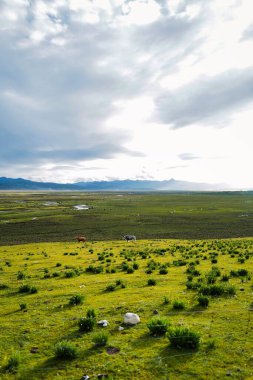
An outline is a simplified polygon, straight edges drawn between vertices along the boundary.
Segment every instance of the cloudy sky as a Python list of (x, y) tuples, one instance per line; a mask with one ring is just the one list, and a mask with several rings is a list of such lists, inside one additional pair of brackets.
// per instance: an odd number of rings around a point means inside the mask
[(0, 176), (24, 178), (43, 181), (66, 182), (120, 179), (173, 179), (211, 183), (224, 183), (237, 188), (253, 188), (253, 23), (252, 0), (0, 0)]

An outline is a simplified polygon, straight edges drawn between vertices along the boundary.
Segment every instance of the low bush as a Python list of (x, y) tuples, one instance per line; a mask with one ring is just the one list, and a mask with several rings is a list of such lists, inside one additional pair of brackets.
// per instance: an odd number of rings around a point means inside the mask
[(31, 288), (30, 285), (21, 285), (19, 288), (19, 293), (29, 293)]
[(108, 284), (105, 289), (107, 292), (111, 292), (116, 290), (116, 284), (112, 283), (114, 284)]
[(78, 322), (79, 330), (81, 332), (89, 332), (93, 330), (95, 325), (96, 319), (93, 317), (82, 317), (84, 318), (80, 318)]
[(210, 295), (211, 296), (232, 296), (236, 294), (236, 291), (234, 286), (230, 285), (231, 286), (227, 285), (219, 284), (221, 285), (212, 284), (214, 285), (210, 285), (202, 286), (199, 290), (199, 294), (206, 295), (206, 296)]
[(71, 296), (69, 300), (69, 304), (70, 306), (74, 306), (82, 304), (84, 299), (84, 296), (79, 294), (78, 294)]
[(18, 306), (20, 306), (20, 310), (27, 310), (27, 305), (24, 303), (22, 303)]
[(149, 286), (155, 286), (156, 284), (156, 280), (154, 279), (148, 279), (147, 284)]
[(87, 318), (91, 318), (96, 319), (96, 313), (94, 309), (88, 309), (86, 315)]
[(162, 267), (159, 271), (159, 274), (163, 275), (168, 274), (168, 272), (167, 268)]
[(149, 330), (151, 335), (164, 335), (167, 331), (170, 324), (167, 318), (163, 317), (153, 317), (147, 324), (147, 326)]
[(76, 276), (76, 272), (72, 271), (67, 271), (64, 273), (66, 279), (67, 278), (72, 278)]
[(58, 343), (55, 347), (55, 356), (57, 359), (64, 360), (71, 360), (75, 359), (77, 355), (77, 351), (75, 346), (71, 343), (66, 341), (65, 341)]
[(173, 309), (176, 310), (183, 310), (185, 309), (185, 305), (183, 301), (175, 300), (172, 305)]
[(0, 290), (8, 289), (8, 285), (1, 283), (0, 286)]
[(221, 281), (224, 282), (228, 282), (230, 277), (229, 276), (229, 275), (224, 274), (223, 276), (222, 274)]
[(19, 271), (18, 270), (17, 276), (17, 280), (22, 280), (26, 278), (26, 276), (23, 272)]
[(38, 290), (35, 286), (31, 286), (30, 289), (30, 293), (33, 294), (37, 293), (38, 291)]
[(201, 295), (203, 296), (199, 296), (198, 299), (198, 304), (203, 307), (208, 307), (209, 303), (209, 300), (207, 296)]
[(200, 335), (186, 327), (175, 327), (177, 328), (172, 328), (168, 330), (167, 336), (170, 342), (170, 345), (175, 348), (180, 349), (196, 349), (199, 347), (200, 341)]
[(99, 347), (104, 346), (107, 344), (109, 337), (108, 333), (102, 331), (98, 333), (93, 336), (92, 340), (95, 345)]
[(11, 373), (13, 373), (17, 372), (17, 370), (20, 364), (20, 354), (18, 353), (13, 353), (9, 358), (5, 367), (5, 370)]

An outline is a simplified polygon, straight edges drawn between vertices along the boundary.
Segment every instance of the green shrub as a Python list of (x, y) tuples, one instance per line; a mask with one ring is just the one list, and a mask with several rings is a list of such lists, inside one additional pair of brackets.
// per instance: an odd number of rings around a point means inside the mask
[(65, 278), (72, 278), (76, 276), (76, 272), (72, 271), (66, 271), (64, 275), (65, 275)]
[(214, 340), (209, 340), (206, 344), (206, 350), (209, 350), (217, 348), (216, 347), (216, 341)]
[(177, 328), (172, 328), (168, 330), (167, 336), (170, 342), (170, 345), (175, 348), (182, 349), (196, 349), (199, 347), (200, 339), (200, 335), (186, 327), (175, 327)]
[(92, 317), (83, 317), (78, 320), (79, 331), (84, 332), (89, 332), (93, 330), (95, 325), (96, 319)]
[(30, 289), (30, 293), (33, 294), (37, 293), (38, 291), (38, 290), (35, 286), (31, 286)]
[(105, 346), (107, 343), (109, 338), (108, 333), (102, 331), (98, 333), (93, 336), (92, 340), (95, 345), (101, 347), (101, 346)]
[(169, 324), (170, 324), (167, 318), (163, 317), (153, 317), (147, 324), (147, 326), (149, 330), (151, 335), (163, 335), (167, 332)]
[(164, 296), (163, 299), (163, 303), (164, 305), (169, 304), (170, 304), (170, 301), (168, 297), (166, 296)]
[(160, 267), (159, 274), (163, 275), (168, 274), (168, 272), (167, 268), (162, 267), (161, 269)]
[(86, 315), (87, 318), (91, 318), (96, 319), (96, 313), (94, 309), (88, 309)]
[(176, 310), (183, 310), (185, 309), (185, 305), (183, 301), (175, 300), (172, 305), (173, 309)]
[(213, 296), (231, 296), (236, 294), (236, 291), (234, 286), (230, 285), (231, 286), (227, 285), (226, 286), (222, 284), (218, 285), (214, 284), (213, 285), (209, 285), (203, 286), (199, 289), (199, 294), (200, 294), (208, 296), (208, 295)]
[(58, 343), (55, 347), (55, 356), (57, 359), (64, 360), (72, 360), (76, 358), (77, 354), (76, 348), (72, 343), (65, 341)]
[(202, 296), (204, 295), (198, 297), (198, 304), (203, 307), (208, 307), (209, 304), (209, 300), (207, 296)]
[(26, 278), (26, 276), (23, 272), (19, 271), (18, 270), (17, 276), (17, 280), (22, 280)]
[(21, 285), (19, 288), (19, 293), (29, 293), (31, 289), (31, 286), (26, 284), (27, 285)]
[(4, 284), (0, 284), (0, 290), (3, 290), (9, 288), (8, 285)]
[(18, 353), (13, 353), (9, 358), (5, 367), (5, 370), (11, 373), (13, 373), (17, 372), (18, 366), (19, 368), (20, 360), (20, 354)]
[(110, 284), (106, 286), (105, 290), (108, 292), (110, 292), (115, 291), (116, 287), (116, 284), (112, 283), (114, 284)]
[(248, 271), (245, 269), (240, 269), (237, 271), (239, 277), (240, 276), (247, 276), (248, 275)]
[(148, 279), (147, 284), (149, 286), (155, 286), (156, 284), (156, 280), (154, 279)]
[(69, 300), (69, 304), (70, 306), (74, 306), (82, 304), (84, 299), (84, 296), (79, 294), (78, 294), (71, 296)]
[(229, 276), (229, 275), (224, 274), (223, 276), (222, 274), (221, 281), (224, 282), (228, 282), (230, 277)]
[(129, 274), (135, 273), (134, 272), (134, 268), (132, 267), (128, 267), (127, 272)]
[(20, 310), (27, 310), (27, 305), (24, 303), (22, 303), (18, 306), (20, 306)]

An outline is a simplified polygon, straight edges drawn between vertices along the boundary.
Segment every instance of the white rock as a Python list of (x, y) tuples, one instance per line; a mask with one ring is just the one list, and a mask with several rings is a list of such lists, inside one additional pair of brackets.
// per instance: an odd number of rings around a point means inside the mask
[(139, 323), (140, 322), (140, 318), (137, 314), (133, 313), (126, 313), (124, 317), (124, 323), (131, 325), (135, 325)]
[(120, 326), (119, 326), (118, 330), (121, 331), (125, 330), (124, 329), (124, 327)]
[(107, 327), (109, 324), (110, 323), (106, 320), (101, 320), (97, 322), (98, 325), (103, 327)]

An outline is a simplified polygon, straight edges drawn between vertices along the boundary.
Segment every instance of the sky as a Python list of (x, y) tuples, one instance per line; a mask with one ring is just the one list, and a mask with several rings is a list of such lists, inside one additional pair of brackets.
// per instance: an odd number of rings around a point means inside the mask
[(0, 0), (0, 176), (62, 183), (84, 181), (124, 179), (163, 180), (171, 179), (218, 184), (240, 189), (253, 188), (253, 21), (252, 0), (24, 0)]

